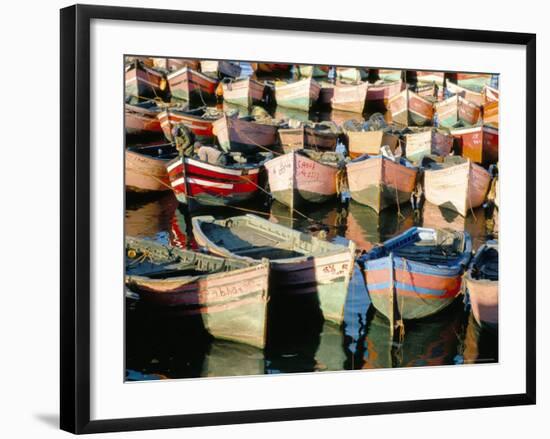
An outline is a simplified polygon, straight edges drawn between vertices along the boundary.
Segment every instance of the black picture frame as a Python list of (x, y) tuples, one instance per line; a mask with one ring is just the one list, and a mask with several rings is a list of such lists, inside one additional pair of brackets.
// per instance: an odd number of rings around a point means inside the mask
[[(536, 225), (535, 221), (536, 179), (536, 34), (351, 22), (151, 9), (75, 5), (61, 10), (60, 30), (61, 148), (61, 274), (61, 348), (60, 425), (62, 429), (76, 434), (120, 431), (311, 419), (317, 418), (359, 416), (380, 414), (464, 409), (535, 404), (536, 398), (536, 267)], [(90, 420), (90, 159), (90, 23), (93, 19), (116, 20), (282, 30), (343, 34), (521, 45), (526, 47), (526, 144), (528, 148), (526, 206), (526, 275), (526, 393), (502, 395), (291, 408), (217, 413), (188, 414), (122, 419)]]

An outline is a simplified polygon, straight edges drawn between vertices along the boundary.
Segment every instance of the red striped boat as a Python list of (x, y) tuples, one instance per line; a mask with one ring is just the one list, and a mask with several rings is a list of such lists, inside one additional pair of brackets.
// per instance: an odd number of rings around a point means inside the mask
[(212, 205), (216, 206), (237, 204), (248, 200), (256, 196), (259, 191), (259, 180), (260, 170), (264, 162), (272, 157), (271, 154), (259, 154), (260, 159), (254, 163), (238, 164), (224, 166), (216, 164), (212, 164), (191, 158), (185, 158), (179, 157), (167, 163), (166, 168), (172, 189), (178, 201), (184, 204)]
[(213, 123), (217, 120), (222, 117), (223, 113), (207, 113), (203, 108), (187, 111), (172, 108), (168, 108), (158, 113), (157, 117), (165, 136), (169, 141), (173, 141), (172, 134), (172, 129), (177, 124), (183, 124), (191, 130), (199, 140), (208, 141), (213, 140)]
[(177, 99), (196, 102), (203, 105), (205, 102), (215, 100), (215, 93), (218, 82), (217, 78), (213, 78), (185, 66), (167, 75), (167, 78), (170, 89), (171, 96)]
[(437, 313), (452, 303), (461, 294), (462, 275), (471, 258), (472, 244), (470, 235), (466, 232), (447, 231), (434, 229), (413, 227), (406, 232), (393, 238), (374, 248), (359, 259), (368, 293), (375, 308), (389, 319), (391, 324), (398, 320), (420, 319)]

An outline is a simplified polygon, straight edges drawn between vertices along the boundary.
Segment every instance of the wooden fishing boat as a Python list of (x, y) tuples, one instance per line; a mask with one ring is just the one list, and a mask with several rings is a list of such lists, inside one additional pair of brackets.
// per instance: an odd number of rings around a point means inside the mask
[(166, 79), (162, 73), (146, 66), (143, 62), (136, 61), (126, 65), (125, 70), (125, 97), (131, 99), (136, 102), (159, 97), (163, 97), (166, 87)]
[(200, 61), (195, 59), (179, 58), (166, 58), (153, 58), (153, 66), (158, 69), (170, 72), (178, 70), (186, 66), (198, 72), (200, 68)]
[(289, 295), (316, 294), (325, 319), (341, 324), (343, 317), (343, 312), (349, 283), (354, 264), (354, 254), (355, 246), (351, 240), (347, 246), (335, 244), (269, 221), (254, 215), (246, 215), (217, 220), (210, 216), (199, 216), (192, 219), (194, 235), (200, 245), (207, 248), (211, 253), (227, 257), (233, 257), (252, 262), (262, 258), (270, 259), (271, 294)]
[(424, 179), (424, 192), (426, 200), (440, 207), (454, 210), (464, 216), (468, 215), (468, 211), (484, 204), (491, 180), (491, 175), (485, 169), (469, 160), (456, 156), (444, 157), (441, 162), (433, 162), (425, 164)]
[(422, 126), (427, 125), (432, 123), (433, 113), (433, 102), (430, 101), (407, 89), (406, 89), (389, 100), (388, 107), (392, 115), (392, 121), (403, 126), (407, 126), (411, 125)]
[(217, 78), (221, 78), (226, 77), (235, 78), (239, 77), (241, 73), (241, 69), (238, 64), (227, 61), (201, 60), (200, 62), (201, 72), (207, 75), (212, 76)]
[(451, 94), (455, 94), (459, 96), (476, 105), (481, 106), (483, 103), (483, 94), (479, 92), (468, 89), (460, 86), (452, 82), (447, 81), (446, 84), (447, 91)]
[(174, 158), (177, 152), (173, 146), (169, 144), (162, 144), (143, 147), (135, 147), (126, 148), (125, 153), (125, 182), (126, 190), (133, 192), (165, 191), (170, 189), (170, 184), (165, 166), (167, 162)]
[(301, 126), (294, 128), (279, 128), (278, 133), (279, 137), (279, 141), (285, 153), (305, 148), (324, 151), (334, 151), (337, 145), (339, 133), (337, 128), (326, 123), (314, 123), (310, 122), (305, 125), (301, 124)]
[(414, 227), (406, 232), (386, 241), (381, 245), (374, 248), (359, 259), (368, 293), (376, 310), (388, 318), (393, 328), (396, 321), (421, 319), (436, 314), (451, 304), (461, 293), (461, 277), (470, 260), (472, 247), (471, 238), (469, 233)]
[(275, 81), (275, 99), (278, 105), (290, 108), (304, 111), (308, 111), (317, 100), (319, 96), (321, 87), (318, 82), (311, 78), (309, 78), (293, 82)]
[(462, 122), (462, 125), (469, 126), (477, 124), (480, 120), (481, 114), (481, 107), (475, 103), (471, 102), (459, 95), (454, 95), (434, 105), (437, 115), (439, 126), (443, 127), (452, 128), (460, 122)]
[(230, 117), (225, 114), (213, 123), (213, 132), (216, 136), (221, 147), (226, 151), (239, 152), (247, 154), (261, 150), (271, 149), (277, 142), (277, 126), (256, 122), (253, 117), (235, 118)]
[(347, 142), (348, 154), (353, 159), (361, 156), (365, 154), (374, 155), (378, 155), (381, 151), (381, 147), (387, 145), (393, 153), (394, 153), (399, 143), (399, 138), (398, 136), (382, 130), (370, 131), (357, 131), (345, 130), (345, 135)]
[(401, 70), (385, 69), (369, 69), (370, 73), (371, 72), (381, 80), (386, 81), (399, 81), (403, 79), (403, 71)]
[(366, 205), (379, 212), (390, 206), (410, 201), (411, 194), (416, 188), (417, 168), (413, 166), (405, 158), (391, 159), (382, 155), (372, 156), (365, 155), (346, 163), (349, 190), (353, 201)]
[(463, 157), (468, 158), (474, 162), (484, 164), (484, 165), (497, 163), (499, 155), (499, 133), (498, 128), (480, 125), (475, 127), (458, 128), (450, 131), (451, 135), (457, 140), (458, 151)]
[(334, 87), (334, 94), (331, 101), (332, 108), (336, 110), (348, 111), (358, 113), (362, 113), (365, 107), (368, 84), (365, 81), (364, 83), (354, 84), (337, 83)]
[(163, 132), (167, 140), (173, 141), (172, 131), (175, 125), (182, 124), (189, 128), (194, 134), (199, 141), (212, 141), (214, 137), (213, 130), (213, 123), (222, 117), (223, 112), (213, 112), (207, 111), (203, 108), (199, 108), (194, 110), (188, 110), (173, 108), (168, 108), (158, 113), (157, 117)]
[(263, 98), (265, 87), (264, 83), (247, 77), (228, 82), (222, 82), (223, 98), (225, 102), (245, 107), (250, 107), (261, 102)]
[(234, 160), (235, 155), (230, 154), (226, 155), (227, 164), (223, 165), (209, 163), (193, 158), (184, 158), (180, 156), (166, 163), (166, 167), (171, 186), (178, 201), (189, 206), (194, 204), (220, 206), (237, 204), (251, 199), (259, 193), (259, 180), (260, 170), (264, 162), (273, 157), (270, 153), (260, 153), (253, 157), (249, 157), (243, 164)]
[(457, 84), (462, 87), (476, 92), (481, 92), (485, 86), (491, 84), (492, 74), (483, 74), (481, 73), (477, 74), (457, 73), (456, 76)]
[(215, 95), (218, 79), (211, 77), (192, 69), (185, 65), (184, 67), (168, 74), (167, 79), (169, 84), (171, 96), (177, 99), (188, 101), (203, 105), (207, 102), (215, 100)]
[(439, 87), (434, 83), (418, 83), (414, 86), (413, 91), (421, 97), (433, 102), (439, 101), (442, 94)]
[(160, 110), (154, 102), (148, 101), (144, 103), (135, 105), (129, 104), (125, 104), (125, 130), (127, 135), (139, 135), (141, 136), (162, 133), (160, 122), (157, 116)]
[(477, 250), (468, 270), (464, 277), (466, 292), (468, 298), (471, 306), (472, 314), (479, 325), (486, 325), (490, 327), (496, 327), (498, 324), (498, 293), (499, 289), (498, 285), (499, 275), (499, 250), (497, 241), (490, 241)]
[(445, 156), (449, 155), (453, 146), (453, 137), (449, 135), (445, 132), (434, 128), (421, 128), (405, 135), (405, 154), (408, 159), (414, 162), (420, 162), (425, 156), (433, 154), (440, 156)]
[(265, 163), (271, 193), (274, 199), (294, 209), (305, 203), (322, 203), (335, 198), (337, 193), (337, 177), (341, 155), (327, 152), (321, 153), (309, 150), (300, 150), (291, 152), (275, 158)]
[(173, 247), (168, 247), (152, 241), (126, 237), (126, 272), (125, 283), (130, 290), (139, 294), (141, 300), (153, 306), (169, 307), (183, 316), (202, 316), (204, 327), (216, 338), (230, 340), (263, 348), (266, 341), (266, 322), (268, 298), (269, 263), (265, 260), (252, 261), (228, 257), (222, 258)]
[(402, 81), (389, 82), (385, 82), (381, 81), (373, 84), (369, 84), (367, 91), (367, 102), (387, 104), (390, 99), (391, 99), (405, 89), (405, 83)]
[(367, 79), (368, 73), (367, 69), (363, 68), (347, 67), (336, 67), (336, 76), (337, 80), (347, 82), (355, 83), (363, 81)]
[(306, 78), (315, 77), (313, 78), (327, 77), (331, 66), (323, 65), (296, 65), (296, 69), (298, 76)]
[(284, 72), (285, 73), (289, 71), (292, 67), (292, 64), (280, 63), (250, 63), (252, 68), (256, 73), (263, 74), (272, 74)]
[(407, 71), (406, 73), (407, 81), (412, 83), (423, 84), (435, 84), (441, 88), (444, 86), (445, 78), (445, 73), (443, 72), (429, 71), (417, 70), (415, 71)]

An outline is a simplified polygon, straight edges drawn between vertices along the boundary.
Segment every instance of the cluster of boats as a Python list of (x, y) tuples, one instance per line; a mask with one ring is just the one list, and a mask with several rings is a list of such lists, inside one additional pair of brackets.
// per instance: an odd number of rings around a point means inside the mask
[[(466, 218), (475, 208), (490, 203), (498, 224), (498, 92), (494, 75), (255, 63), (164, 58), (134, 58), (127, 63), (125, 116), (127, 143), (133, 137), (158, 141), (126, 147), (126, 189), (135, 192), (172, 191), (184, 208), (192, 212), (199, 206), (235, 206), (265, 194), (302, 216), (301, 207), (337, 200), (343, 193), (377, 213), (412, 201), (415, 207), (424, 200)], [(472, 237), (466, 232), (414, 227), (368, 250), (351, 240), (345, 246), (250, 214), (221, 219), (206, 215), (192, 216), (193, 237), (204, 252), (174, 247), (131, 237), (126, 238), (126, 288), (153, 305), (174, 307), (184, 315), (201, 315), (207, 328), (214, 337), (239, 341), (259, 347), (265, 347), (267, 306), (273, 294), (292, 300), (305, 295), (316, 296), (325, 319), (341, 325), (351, 276), (357, 261), (373, 306), (396, 327), (404, 320), (422, 319), (440, 312), (465, 292), (477, 322), (494, 327), (498, 322), (498, 243), (491, 241), (473, 252)], [(173, 145), (172, 130), (178, 124), (186, 125), (203, 144), (212, 145), (225, 152), (225, 163), (211, 163), (179, 154)], [(250, 73), (242, 76), (243, 66)]]

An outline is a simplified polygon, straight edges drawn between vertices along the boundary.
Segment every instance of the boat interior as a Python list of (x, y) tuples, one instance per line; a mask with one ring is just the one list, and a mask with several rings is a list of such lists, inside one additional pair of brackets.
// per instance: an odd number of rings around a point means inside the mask
[(482, 247), (481, 252), (474, 260), (470, 274), (473, 279), (483, 280), (498, 281), (499, 279), (499, 265), (498, 261), (499, 257), (497, 248), (493, 246), (486, 247)]
[(169, 160), (173, 159), (178, 156), (178, 152), (175, 147), (175, 146), (169, 143), (165, 143), (161, 144), (156, 144), (141, 146), (128, 147), (127, 149), (130, 151), (150, 157), (159, 159), (164, 160)]

